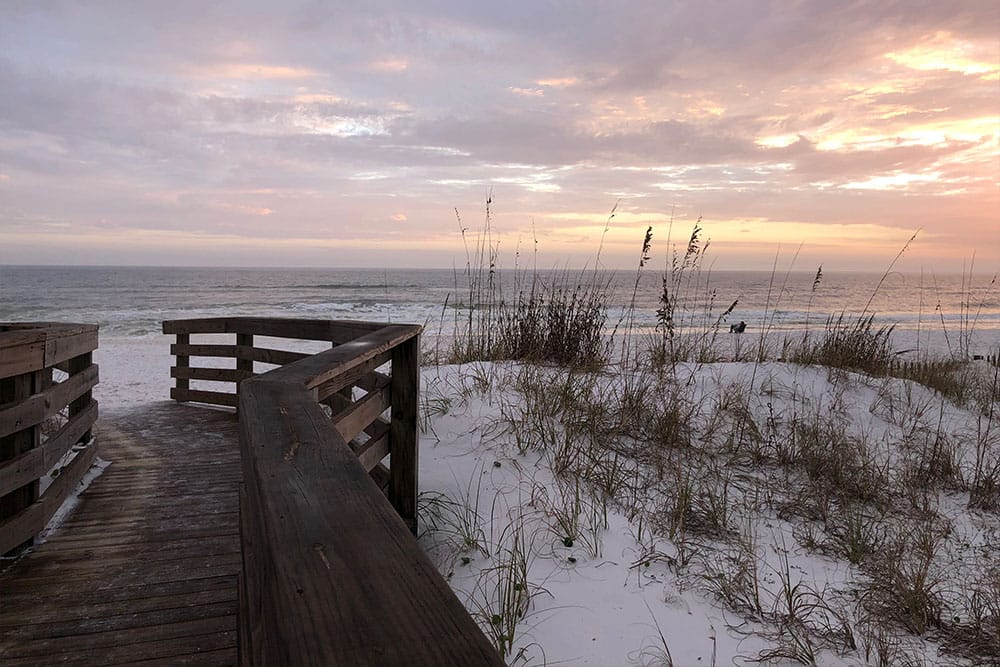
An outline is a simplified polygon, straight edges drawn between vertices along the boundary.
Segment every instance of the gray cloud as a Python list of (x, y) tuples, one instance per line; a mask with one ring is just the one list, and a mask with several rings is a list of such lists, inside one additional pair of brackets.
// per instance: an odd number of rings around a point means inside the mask
[[(271, 3), (135, 3), (125, 12), (118, 3), (6, 3), (0, 10), (0, 40), (6, 45), (0, 65), (0, 237), (39, 218), (62, 224), (279, 236), (363, 238), (399, 232), (387, 222), (404, 214), (415, 238), (436, 238), (451, 226), (451, 206), (477, 206), (491, 184), (520, 220), (547, 212), (605, 212), (620, 195), (635, 210), (662, 211), (679, 202), (686, 213), (824, 223), (920, 221), (931, 229), (996, 230), (985, 211), (996, 199), (989, 153), (995, 154), (995, 126), (973, 137), (963, 124), (997, 115), (996, 81), (970, 71), (913, 69), (886, 56), (956, 40), (976, 46), (996, 67), (995, 34), (1000, 8), (989, 2), (803, 2), (477, 3), (443, 0), (419, 4), (380, 0), (368, 3), (303, 2), (277, 8)], [(901, 174), (915, 183), (909, 187), (864, 187)], [(833, 139), (855, 144), (832, 150), (823, 143)]]

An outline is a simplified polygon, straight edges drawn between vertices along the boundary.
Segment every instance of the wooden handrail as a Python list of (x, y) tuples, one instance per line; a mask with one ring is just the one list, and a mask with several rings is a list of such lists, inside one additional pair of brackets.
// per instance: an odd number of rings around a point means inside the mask
[[(171, 395), (178, 400), (230, 400), (238, 406), (243, 477), (240, 499), (242, 558), (239, 617), (240, 660), (243, 665), (323, 664), (338, 665), (503, 665), (499, 656), (414, 539), (417, 519), (417, 411), (419, 387), (419, 326), (252, 318), (218, 318), (165, 322), (163, 331), (177, 335), (175, 369), (190, 368), (190, 356), (205, 354), (252, 361), (235, 374), (222, 379), (238, 382), (236, 395), (175, 386)], [(306, 357), (271, 349), (263, 356), (253, 343), (253, 335), (294, 338), (300, 325), (306, 339), (330, 341), (335, 347)], [(190, 335), (206, 333), (238, 335), (234, 346), (191, 344)], [(252, 364), (262, 357), (289, 362), (267, 373), (253, 375)], [(182, 371), (173, 377), (195, 379), (198, 374)]]
[[(94, 325), (34, 322), (0, 324), (0, 554), (16, 551), (31, 544), (88, 469), (96, 454), (90, 431), (98, 416), (98, 406), (91, 393), (98, 380), (98, 368), (92, 361), (92, 353), (98, 346), (98, 327)], [(57, 369), (67, 374), (61, 381), (54, 381), (53, 371)], [(65, 410), (65, 421), (56, 417)]]

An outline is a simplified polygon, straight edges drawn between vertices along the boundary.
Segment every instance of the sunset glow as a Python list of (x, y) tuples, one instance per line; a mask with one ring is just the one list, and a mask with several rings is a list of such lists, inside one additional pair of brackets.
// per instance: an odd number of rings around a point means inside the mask
[(461, 225), (473, 232), (483, 224), (487, 196), (500, 251), (511, 253), (536, 238), (540, 261), (551, 266), (588, 263), (604, 238), (603, 264), (632, 267), (646, 227), (651, 225), (661, 261), (668, 238), (681, 242), (699, 217), (720, 268), (769, 268), (782, 252), (834, 269), (881, 268), (918, 229), (906, 266), (957, 270), (974, 255), (983, 270), (1000, 268), (1000, 8), (988, 1), (918, 5), (853, 2), (849, 7), (815, 0), (768, 12), (759, 3), (584, 5), (570, 18), (560, 4), (517, 3), (421, 6), (417, 3), (382, 3), (376, 8), (231, 3), (138, 5), (128, 12), (64, 3), (15, 4), (0, 9), (0, 253), (0, 264), (34, 263), (379, 266), (450, 266), (462, 258)]

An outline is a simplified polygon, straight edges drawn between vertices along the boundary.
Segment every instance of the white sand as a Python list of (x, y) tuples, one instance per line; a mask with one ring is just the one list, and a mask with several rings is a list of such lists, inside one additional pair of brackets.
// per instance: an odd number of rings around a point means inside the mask
[[(445, 532), (429, 532), (421, 540), (470, 612), (482, 614), (496, 586), (496, 566), (511, 547), (512, 528), (518, 527), (528, 546), (528, 578), (533, 596), (527, 615), (517, 624), (511, 664), (596, 665), (663, 664), (661, 630), (675, 665), (750, 664), (758, 652), (772, 645), (773, 626), (745, 621), (710, 596), (694, 571), (670, 566), (678, 551), (665, 536), (650, 534), (611, 509), (607, 525), (569, 547), (563, 545), (550, 508), (556, 504), (554, 476), (536, 455), (521, 456), (495, 427), (503, 405), (517, 399), (503, 389), (504, 378), (515, 366), (476, 364), (462, 367), (428, 367), (422, 372), (426, 400), (439, 400), (448, 405), (431, 418), (421, 441), (420, 486), (424, 500), (439, 494), (463, 505), (478, 505), (486, 554), (463, 547)], [(103, 338), (96, 358), (101, 367), (101, 383), (95, 392), (105, 416), (152, 401), (166, 400), (169, 393), (169, 336), (148, 339)], [(689, 368), (696, 382), (707, 396), (729, 381), (747, 382), (753, 374), (757, 409), (770, 403), (779, 415), (821, 403), (833, 395), (830, 374), (822, 369), (780, 364), (728, 363)], [(779, 555), (786, 554), (793, 579), (819, 590), (836, 589), (848, 594), (857, 570), (845, 561), (810, 553), (798, 546), (790, 524), (767, 514), (750, 517), (758, 534), (763, 594), (769, 605), (778, 591)], [(967, 512), (960, 497), (948, 513), (964, 547), (949, 556), (974, 564), (996, 555), (997, 516)], [(848, 425), (878, 441), (895, 427), (884, 418), (880, 383), (854, 376), (843, 391), (855, 423)], [(940, 422), (956, 435), (976, 428), (975, 414), (945, 405)], [(940, 657), (935, 643), (910, 636), (905, 645), (932, 664), (956, 659)], [(820, 665), (866, 664), (862, 653), (822, 651)], [(475, 377), (493, 377), (494, 383), (484, 392)], [(917, 386), (917, 392), (939, 405), (933, 394)]]

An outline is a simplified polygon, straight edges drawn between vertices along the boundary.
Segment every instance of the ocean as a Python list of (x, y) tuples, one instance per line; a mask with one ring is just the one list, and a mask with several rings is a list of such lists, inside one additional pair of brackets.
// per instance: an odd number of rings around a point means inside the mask
[[(163, 319), (241, 315), (372, 320), (425, 324), (431, 334), (443, 329), (446, 335), (458, 308), (469, 302), (469, 280), (463, 270), (359, 269), (320, 269), (0, 266), (0, 321), (74, 321), (100, 324), (102, 338), (146, 338), (158, 336)], [(912, 348), (915, 340), (923, 348), (947, 353), (963, 335), (971, 353), (994, 352), (1000, 345), (1000, 288), (989, 275), (972, 276), (893, 273), (884, 277), (876, 273), (828, 273), (814, 286), (815, 274), (803, 272), (779, 273), (761, 272), (701, 271), (680, 289), (695, 314), (689, 321), (713, 324), (735, 300), (733, 311), (722, 324), (746, 321), (748, 334), (766, 328), (775, 333), (822, 328), (829, 314), (857, 315), (868, 306), (878, 325), (893, 325), (901, 346)], [(635, 290), (636, 330), (655, 327), (662, 278), (659, 270), (645, 269), (636, 284), (636, 271), (601, 272), (597, 280), (610, 282), (609, 330), (619, 321)], [(557, 280), (569, 286), (594, 281), (594, 271), (538, 271), (540, 280)], [(516, 296), (516, 286), (530, 283), (527, 274), (505, 271), (494, 276), (508, 299)]]

